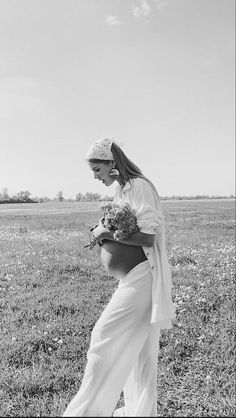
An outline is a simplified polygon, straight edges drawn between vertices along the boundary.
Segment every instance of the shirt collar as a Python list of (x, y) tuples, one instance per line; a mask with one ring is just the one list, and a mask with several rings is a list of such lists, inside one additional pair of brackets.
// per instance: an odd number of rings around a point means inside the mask
[(123, 192), (123, 191), (127, 192), (126, 191), (130, 190), (131, 186), (131, 183), (132, 179), (128, 181), (127, 181), (123, 187), (119, 184), (118, 184), (116, 188), (116, 192), (120, 197), (121, 195)]
[(131, 187), (131, 180), (128, 180), (125, 184), (122, 190), (122, 191), (126, 191), (130, 189)]
[(131, 186), (131, 183), (133, 179), (131, 179), (127, 181), (123, 187), (120, 185), (118, 185), (120, 193), (121, 192), (122, 192), (130, 190)]

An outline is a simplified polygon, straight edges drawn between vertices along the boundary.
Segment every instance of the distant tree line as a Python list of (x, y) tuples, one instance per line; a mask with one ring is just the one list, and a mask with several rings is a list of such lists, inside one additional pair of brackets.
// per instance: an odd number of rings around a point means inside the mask
[(28, 191), (21, 191), (15, 194), (16, 195), (9, 196), (7, 187), (6, 189), (5, 187), (0, 194), (0, 204), (3, 203), (34, 203), (38, 202), (33, 198), (30, 198), (31, 193)]
[[(7, 188), (4, 188), (0, 194), (0, 204), (3, 203), (43, 203), (52, 201), (67, 202), (79, 202), (102, 201), (111, 201), (113, 200), (112, 196), (107, 195), (103, 197), (98, 193), (88, 192), (84, 194), (78, 192), (73, 200), (73, 198), (64, 198), (63, 191), (59, 191), (55, 198), (50, 198), (46, 196), (36, 197), (31, 197), (30, 198), (31, 194), (28, 190), (19, 192), (14, 195), (9, 196)], [(174, 195), (172, 196), (160, 197), (161, 200), (190, 200), (197, 199), (195, 200), (204, 199), (231, 199), (236, 197), (234, 195), (226, 196), (222, 196), (216, 195), (212, 196), (206, 195), (196, 195), (186, 196)]]
[(233, 199), (236, 197), (233, 195), (228, 196), (220, 195), (210, 195), (212, 196), (206, 195), (194, 195), (186, 196), (178, 195), (174, 195), (172, 196), (164, 197), (160, 197), (161, 200), (191, 200), (216, 199)]
[(53, 201), (66, 202), (77, 202), (84, 201), (82, 202), (97, 201), (110, 201), (113, 199), (111, 196), (107, 196), (102, 197), (99, 193), (87, 192), (85, 194), (77, 193), (74, 199), (72, 198), (64, 198), (62, 191), (59, 191), (55, 198), (50, 198), (46, 196), (37, 197), (39, 196), (30, 197), (31, 193), (28, 191), (21, 191), (11, 196), (8, 193), (8, 189), (4, 188), (0, 194), (0, 204), (5, 203), (43, 203)]

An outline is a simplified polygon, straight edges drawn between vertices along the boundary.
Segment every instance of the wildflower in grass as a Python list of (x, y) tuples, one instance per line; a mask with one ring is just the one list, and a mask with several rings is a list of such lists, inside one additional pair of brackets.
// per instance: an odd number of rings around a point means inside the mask
[[(137, 224), (137, 220), (135, 212), (133, 208), (128, 203), (118, 204), (112, 203), (108, 203), (103, 208), (104, 212), (104, 216), (102, 217), (101, 221), (104, 227), (110, 231), (114, 232), (114, 237), (117, 241), (121, 240), (126, 239), (133, 233), (138, 231), (139, 229)], [(95, 239), (84, 247), (91, 249), (97, 244), (97, 240)], [(93, 230), (97, 225), (90, 229)]]
[(180, 310), (179, 309), (179, 313), (182, 313), (186, 311), (186, 309), (184, 308)]
[(199, 342), (203, 342), (204, 338), (205, 340), (205, 335), (200, 335), (202, 336), (197, 337), (197, 339)]

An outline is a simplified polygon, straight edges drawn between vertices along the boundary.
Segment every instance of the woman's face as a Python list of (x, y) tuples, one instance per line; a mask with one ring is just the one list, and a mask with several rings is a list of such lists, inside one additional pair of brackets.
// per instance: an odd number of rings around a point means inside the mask
[(103, 182), (106, 186), (110, 186), (114, 181), (115, 180), (113, 176), (112, 178), (109, 174), (112, 168), (112, 162), (111, 160), (108, 164), (102, 163), (95, 163), (89, 162), (89, 165), (94, 174), (94, 178), (99, 180)]

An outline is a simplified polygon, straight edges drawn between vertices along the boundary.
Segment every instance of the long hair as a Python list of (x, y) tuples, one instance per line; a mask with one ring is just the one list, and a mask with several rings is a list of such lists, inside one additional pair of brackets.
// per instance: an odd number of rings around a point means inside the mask
[[(111, 151), (113, 155), (114, 159), (115, 167), (119, 172), (120, 174), (120, 178), (122, 185), (125, 185), (127, 181), (129, 181), (132, 179), (137, 178), (141, 178), (147, 181), (151, 186), (159, 199), (159, 197), (156, 189), (152, 182), (143, 174), (140, 168), (131, 161), (117, 144), (113, 142), (111, 146)], [(95, 163), (103, 163), (108, 164), (110, 160), (89, 159), (90, 162)]]

